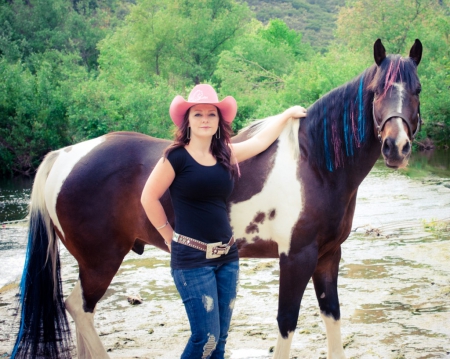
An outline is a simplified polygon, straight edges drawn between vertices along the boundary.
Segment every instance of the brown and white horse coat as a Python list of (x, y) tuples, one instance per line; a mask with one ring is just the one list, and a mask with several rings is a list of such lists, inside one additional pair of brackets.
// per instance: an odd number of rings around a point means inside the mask
[[(340, 315), (337, 284), (341, 245), (350, 234), (358, 187), (375, 163), (381, 152), (387, 166), (397, 168), (406, 165), (411, 151), (411, 142), (420, 125), (418, 92), (420, 87), (416, 69), (422, 55), (422, 46), (417, 39), (408, 58), (386, 55), (382, 43), (378, 39), (374, 46), (375, 64), (354, 80), (327, 94), (308, 109), (308, 117), (299, 121), (290, 121), (278, 139), (264, 152), (240, 164), (241, 177), (235, 180), (235, 188), (229, 199), (229, 216), (241, 257), (266, 258), (279, 258), (280, 270), (278, 316), (279, 337), (273, 358), (287, 359), (298, 318), (302, 296), (311, 277), (326, 328), (329, 359), (345, 359), (340, 330)], [(36, 315), (45, 305), (65, 310), (58, 278), (59, 258), (52, 235), (54, 231), (79, 264), (79, 280), (64, 304), (76, 323), (79, 358), (108, 358), (107, 354), (94, 327), (95, 306), (107, 289), (127, 253), (131, 250), (141, 254), (147, 244), (167, 250), (162, 238), (148, 220), (140, 202), (141, 191), (151, 171), (170, 142), (135, 133), (120, 132), (110, 134), (50, 153), (38, 171), (32, 193), (30, 236), (28, 255), (21, 288), (22, 314), (22, 326), (11, 358), (43, 357), (70, 358), (67, 340), (58, 340), (54, 327), (68, 328), (67, 320), (56, 313), (50, 321)], [(243, 141), (267, 123), (268, 119), (252, 126), (233, 138), (233, 142)], [(160, 198), (170, 223), (174, 226), (174, 215), (169, 193)], [(52, 284), (51, 293), (44, 294), (36, 283), (44, 273)], [(45, 260), (47, 254), (40, 251), (43, 246), (53, 249), (50, 262)], [(34, 258), (45, 258), (34, 265)], [(46, 303), (39, 299), (50, 295)], [(47, 229), (39, 229), (41, 221)], [(45, 271), (35, 270), (44, 265)]]

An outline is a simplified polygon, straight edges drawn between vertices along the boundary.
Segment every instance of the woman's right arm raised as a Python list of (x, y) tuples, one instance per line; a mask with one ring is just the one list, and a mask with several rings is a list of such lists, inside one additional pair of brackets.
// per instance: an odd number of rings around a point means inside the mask
[(158, 162), (148, 178), (144, 187), (141, 197), (141, 202), (146, 213), (153, 226), (158, 230), (168, 246), (170, 251), (170, 246), (173, 234), (173, 230), (167, 219), (165, 212), (161, 204), (160, 199), (167, 190), (175, 178), (175, 173), (173, 167), (167, 159), (161, 158)]

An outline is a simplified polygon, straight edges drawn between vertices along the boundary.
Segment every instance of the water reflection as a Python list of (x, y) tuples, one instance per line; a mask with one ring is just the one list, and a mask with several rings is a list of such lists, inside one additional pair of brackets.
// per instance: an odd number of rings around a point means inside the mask
[[(0, 223), (25, 219), (27, 213), (33, 179), (19, 177), (12, 179), (0, 179)], [(414, 178), (420, 177), (436, 176), (441, 178), (444, 181), (449, 180), (442, 185), (450, 188), (450, 150), (435, 150), (433, 151), (422, 151), (413, 153), (408, 168), (399, 170), (398, 172)], [(389, 174), (393, 171), (385, 167), (383, 159), (381, 159), (376, 163), (374, 171), (379, 175), (383, 173)]]
[(413, 154), (410, 160), (408, 167), (405, 169), (399, 170), (412, 178), (418, 178), (431, 175), (436, 176), (443, 178), (450, 178), (450, 150), (434, 150), (432, 151), (420, 151)]
[(28, 205), (30, 197), (32, 183), (32, 179), (26, 178), (16, 178), (12, 179), (0, 179), (0, 223), (24, 219), (26, 217), (28, 209)]

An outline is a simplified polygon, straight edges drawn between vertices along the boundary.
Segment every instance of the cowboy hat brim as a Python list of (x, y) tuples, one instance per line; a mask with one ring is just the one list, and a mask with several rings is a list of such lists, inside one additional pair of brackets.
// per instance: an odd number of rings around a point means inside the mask
[(200, 100), (199, 102), (189, 102), (185, 100), (181, 95), (177, 95), (173, 100), (170, 106), (169, 112), (172, 120), (176, 126), (180, 127), (183, 121), (185, 115), (189, 108), (195, 105), (202, 104), (210, 104), (215, 106), (219, 109), (222, 116), (225, 122), (230, 123), (234, 120), (237, 112), (237, 104), (235, 99), (231, 96), (225, 97), (222, 101), (218, 102), (211, 102), (206, 100), (204, 101)]

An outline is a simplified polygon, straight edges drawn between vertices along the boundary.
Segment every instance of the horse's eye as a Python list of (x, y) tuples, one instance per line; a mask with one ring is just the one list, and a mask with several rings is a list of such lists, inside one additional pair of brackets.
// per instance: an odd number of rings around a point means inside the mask
[(419, 95), (421, 92), (421, 88), (418, 88), (416, 91), (416, 95)]

